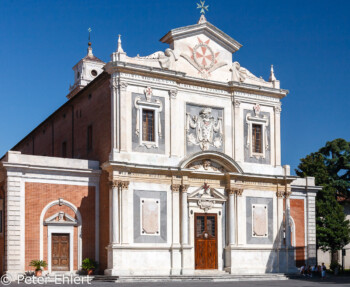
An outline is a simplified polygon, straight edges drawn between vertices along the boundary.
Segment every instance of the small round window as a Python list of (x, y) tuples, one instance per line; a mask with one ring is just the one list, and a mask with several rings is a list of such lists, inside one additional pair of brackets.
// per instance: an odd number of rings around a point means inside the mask
[(92, 76), (95, 77), (96, 77), (98, 73), (97, 72), (96, 70), (92, 70), (91, 73)]

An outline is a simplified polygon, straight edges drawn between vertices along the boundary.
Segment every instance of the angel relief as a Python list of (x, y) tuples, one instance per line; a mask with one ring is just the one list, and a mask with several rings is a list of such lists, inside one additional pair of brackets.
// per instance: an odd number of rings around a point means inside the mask
[[(216, 121), (212, 115), (212, 108), (204, 108), (200, 111), (199, 116), (196, 115), (192, 116), (187, 112), (186, 128), (187, 138), (189, 145), (199, 145), (203, 152), (204, 151), (209, 150), (210, 147), (220, 148), (222, 145), (222, 118), (218, 117)], [(195, 129), (195, 133), (191, 133), (191, 129)]]

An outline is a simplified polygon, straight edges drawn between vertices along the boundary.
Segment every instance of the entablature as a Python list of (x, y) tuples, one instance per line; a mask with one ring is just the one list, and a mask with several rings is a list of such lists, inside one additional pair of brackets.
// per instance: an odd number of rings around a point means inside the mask
[(202, 91), (230, 96), (234, 93), (237, 92), (245, 93), (253, 95), (269, 97), (279, 99), (277, 100), (284, 98), (290, 91), (282, 89), (277, 89), (232, 81), (226, 83), (205, 79), (187, 76), (186, 73), (141, 65), (118, 61), (110, 62), (103, 68), (110, 74), (116, 74), (121, 77), (136, 81), (135, 84), (139, 84), (139, 81), (145, 81), (146, 83), (150, 82), (158, 84), (166, 84), (179, 89), (183, 88), (188, 89), (202, 90)]

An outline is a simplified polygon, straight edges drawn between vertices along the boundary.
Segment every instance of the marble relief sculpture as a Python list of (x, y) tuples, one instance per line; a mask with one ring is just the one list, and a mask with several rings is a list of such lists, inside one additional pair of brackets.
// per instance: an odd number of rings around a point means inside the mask
[[(210, 147), (214, 147), (219, 148), (222, 146), (222, 134), (223, 136), (222, 127), (222, 118), (218, 116), (217, 120), (214, 119), (211, 108), (204, 108), (200, 111), (199, 116), (195, 115), (191, 115), (187, 113), (186, 125), (187, 139), (190, 144), (195, 145), (199, 145), (203, 152), (204, 151), (209, 150)], [(191, 133), (191, 129), (195, 129), (195, 133)]]

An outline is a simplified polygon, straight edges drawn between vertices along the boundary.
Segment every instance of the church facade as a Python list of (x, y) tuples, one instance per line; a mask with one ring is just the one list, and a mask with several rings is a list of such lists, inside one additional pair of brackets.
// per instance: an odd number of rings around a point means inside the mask
[(318, 189), (313, 178), (298, 178), (291, 176), (289, 166), (281, 166), (281, 140), (280, 131), (281, 101), (289, 92), (281, 88), (272, 68), (268, 82), (258, 77), (232, 59), (242, 45), (211, 24), (202, 16), (197, 24), (172, 30), (160, 39), (170, 48), (144, 57), (129, 57), (123, 49), (120, 37), (117, 51), (112, 53), (110, 62), (105, 63), (93, 55), (90, 42), (87, 55), (74, 66), (75, 82), (67, 96), (68, 101), (20, 142), (2, 158), (0, 166), (1, 214), (0, 244), (3, 248), (1, 267), (3, 273), (17, 274), (30, 270), (29, 264), (32, 259), (43, 259), (49, 264), (44, 272), (79, 272), (83, 258), (90, 258), (100, 262), (100, 272), (109, 275), (161, 275), (194, 274), (201, 270), (214, 270), (234, 274), (289, 273), (302, 264), (316, 264), (315, 216), (315, 197)]

